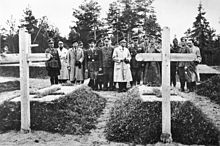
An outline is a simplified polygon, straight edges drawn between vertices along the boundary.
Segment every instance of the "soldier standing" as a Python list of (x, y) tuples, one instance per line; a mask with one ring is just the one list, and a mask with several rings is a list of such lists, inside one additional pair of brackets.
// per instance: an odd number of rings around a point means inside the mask
[[(178, 72), (180, 83), (181, 92), (184, 92), (185, 90), (186, 79), (185, 76), (185, 70), (186, 62), (178, 62)], [(189, 53), (189, 49), (186, 43), (186, 39), (182, 37), (181, 40), (180, 44), (178, 45), (180, 46), (179, 53)]]
[(102, 54), (101, 50), (95, 47), (95, 41), (93, 40), (91, 40), (89, 44), (89, 49), (85, 51), (85, 74), (88, 74), (88, 78), (90, 78), (89, 86), (94, 90), (98, 90), (97, 76), (99, 71), (102, 71), (102, 67), (101, 69), (102, 63)]
[(102, 48), (102, 63), (104, 76), (103, 80), (104, 86), (103, 90), (105, 91), (110, 90), (110, 91), (114, 90), (113, 81), (113, 62), (112, 58), (113, 50), (114, 50), (112, 46), (111, 47), (109, 41), (111, 41), (107, 38), (105, 38), (104, 41), (104, 46)]
[(141, 80), (142, 71), (143, 71), (142, 67), (142, 63), (137, 61), (135, 58), (135, 57), (138, 53), (142, 53), (144, 52), (142, 48), (140, 47), (139, 46), (138, 41), (138, 37), (133, 37), (134, 42), (132, 42), (130, 48), (129, 48), (131, 56), (131, 61), (130, 66), (131, 64), (131, 69), (133, 80), (131, 83), (131, 86), (135, 85), (139, 85)]
[(58, 75), (60, 75), (61, 64), (59, 56), (57, 49), (54, 48), (54, 44), (53, 40), (50, 39), (48, 42), (49, 42), (49, 49), (48, 47), (45, 51), (46, 57), (48, 60), (46, 62), (46, 68), (48, 72), (48, 76), (50, 76), (50, 79), (51, 85), (56, 84), (58, 84)]

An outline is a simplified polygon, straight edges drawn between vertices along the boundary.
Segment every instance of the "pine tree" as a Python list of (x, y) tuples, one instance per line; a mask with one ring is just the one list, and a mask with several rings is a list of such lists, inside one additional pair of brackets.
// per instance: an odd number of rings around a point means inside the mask
[(79, 32), (80, 36), (80, 40), (81, 40), (85, 43), (87, 43), (90, 38), (89, 37), (91, 33), (94, 33), (94, 36), (97, 30), (101, 25), (99, 20), (98, 20), (100, 13), (101, 8), (97, 1), (96, 2), (92, 0), (88, 1), (86, 0), (85, 3), (84, 3), (79, 6), (79, 11), (78, 9), (74, 9), (73, 12), (73, 16), (78, 19), (76, 22), (76, 31)]
[(21, 27), (25, 27), (28, 31), (30, 33), (34, 31), (34, 28), (38, 27), (37, 26), (37, 22), (38, 22), (34, 15), (33, 16), (32, 11), (28, 6), (24, 11), (24, 17), (21, 21), (22, 25), (21, 23)]
[(202, 57), (203, 59), (203, 63), (208, 63), (209, 57), (208, 55), (211, 53), (212, 53), (213, 42), (213, 38), (215, 35), (215, 30), (210, 27), (209, 23), (205, 17), (206, 12), (204, 12), (202, 5), (202, 3), (200, 3), (198, 7), (198, 15), (196, 16), (196, 20), (193, 24), (193, 28), (192, 28), (191, 32), (187, 31), (187, 34), (191, 34), (189, 36), (198, 42), (198, 47), (200, 48)]

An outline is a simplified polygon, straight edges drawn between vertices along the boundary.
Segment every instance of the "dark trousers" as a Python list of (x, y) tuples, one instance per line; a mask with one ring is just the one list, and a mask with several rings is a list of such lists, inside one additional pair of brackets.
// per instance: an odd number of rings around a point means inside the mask
[(175, 88), (176, 84), (176, 63), (171, 63), (171, 82), (170, 83), (172, 87), (172, 83)]
[(133, 81), (131, 82), (131, 86), (135, 85), (139, 85), (141, 80), (141, 77), (143, 69), (140, 67), (138, 68), (131, 68), (131, 70)]
[(97, 79), (90, 79), (90, 81), (88, 85), (90, 87), (94, 90), (97, 90), (98, 88), (98, 84)]
[(121, 91), (125, 92), (127, 90), (126, 85), (127, 87), (127, 82), (121, 82), (117, 83), (119, 84), (119, 92), (123, 92)]
[(51, 85), (56, 84), (58, 84), (58, 76), (50, 76), (50, 79)]
[(113, 90), (113, 85), (114, 87), (113, 80), (113, 68), (109, 67), (105, 67), (104, 69), (103, 67), (103, 71), (104, 75), (103, 80), (104, 88), (103, 89), (105, 90), (110, 89), (108, 90)]
[(180, 83), (180, 87), (183, 92), (184, 90), (186, 81), (185, 76), (185, 71), (184, 67), (180, 67), (178, 68), (178, 72)]

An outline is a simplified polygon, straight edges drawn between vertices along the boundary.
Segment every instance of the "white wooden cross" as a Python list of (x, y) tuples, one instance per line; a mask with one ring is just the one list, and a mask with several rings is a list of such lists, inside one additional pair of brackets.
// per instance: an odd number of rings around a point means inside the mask
[(136, 55), (136, 60), (139, 61), (162, 61), (162, 133), (161, 137), (162, 141), (166, 142), (170, 142), (172, 141), (171, 128), (171, 116), (170, 97), (170, 62), (173, 61), (177, 62), (178, 61), (192, 61), (194, 60), (196, 56), (193, 54), (186, 54), (174, 53), (170, 54), (170, 30), (168, 27), (164, 27), (163, 29), (162, 36), (162, 53), (141, 53)]
[[(25, 28), (21, 28), (19, 31), (19, 56), (18, 56), (20, 64), (20, 78), (21, 104), (21, 131), (25, 133), (30, 132), (30, 109), (29, 90), (29, 65), (31, 61), (44, 61), (46, 60), (46, 56), (42, 53), (41, 55), (37, 54), (31, 54), (31, 47), (34, 47), (38, 45), (34, 44), (36, 45), (31, 45), (31, 35), (27, 32)], [(15, 63), (17, 61), (15, 57), (14, 59)]]

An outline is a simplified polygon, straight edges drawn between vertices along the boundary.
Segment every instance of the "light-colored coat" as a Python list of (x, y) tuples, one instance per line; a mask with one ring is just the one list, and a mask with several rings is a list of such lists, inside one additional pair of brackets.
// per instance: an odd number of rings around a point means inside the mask
[(77, 48), (76, 51), (76, 61), (82, 62), (81, 63), (81, 67), (80, 69), (77, 65), (75, 68), (75, 77), (76, 81), (83, 81), (83, 64), (84, 56), (84, 52), (82, 48)]
[(132, 81), (132, 76), (130, 68), (130, 63), (127, 64), (122, 60), (126, 59), (130, 61), (131, 60), (131, 56), (129, 50), (126, 48), (124, 47), (123, 49), (120, 45), (119, 47), (115, 48), (113, 52), (113, 56), (112, 56), (114, 63), (114, 76), (113, 78), (114, 82), (128, 82)]
[(64, 47), (61, 51), (60, 48), (56, 49), (58, 50), (59, 58), (60, 56), (61, 66), (60, 75), (57, 77), (62, 80), (62, 79), (65, 80), (69, 79), (69, 75), (67, 67), (67, 56), (68, 50), (65, 48)]
[(75, 81), (75, 68), (76, 56), (76, 52), (74, 48), (70, 48), (68, 51), (67, 56), (67, 65), (69, 69), (69, 75), (70, 81)]
[(200, 49), (198, 47), (194, 46), (193, 46), (189, 48), (189, 52), (196, 55), (196, 59), (192, 62), (187, 63), (186, 67), (187, 66), (190, 79), (188, 79), (192, 82), (198, 81), (200, 80), (199, 77), (197, 66), (198, 65), (194, 62), (201, 63), (202, 58), (201, 57)]

